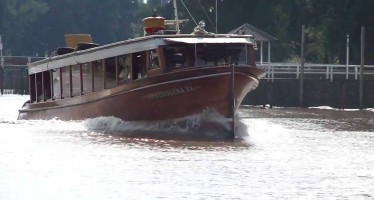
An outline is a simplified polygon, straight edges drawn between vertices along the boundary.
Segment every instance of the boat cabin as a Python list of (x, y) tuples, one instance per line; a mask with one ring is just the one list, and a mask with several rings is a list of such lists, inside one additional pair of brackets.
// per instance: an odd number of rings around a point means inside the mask
[(140, 80), (150, 77), (181, 70), (186, 70), (198, 67), (221, 67), (233, 65), (246, 65), (255, 66), (253, 43), (253, 39), (247, 36), (231, 35), (198, 36), (194, 35), (172, 35), (168, 36), (164, 35), (153, 35), (135, 39), (104, 46), (97, 46), (93, 45), (92, 48), (72, 52), (52, 57), (30, 64), (29, 69), (30, 103), (38, 103), (79, 96), (118, 86), (126, 83)]

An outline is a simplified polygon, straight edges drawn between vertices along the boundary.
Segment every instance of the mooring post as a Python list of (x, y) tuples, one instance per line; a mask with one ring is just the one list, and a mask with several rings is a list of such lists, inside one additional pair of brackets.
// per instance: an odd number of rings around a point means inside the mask
[(363, 105), (363, 101), (364, 77), (364, 53), (365, 31), (365, 27), (363, 26), (361, 26), (361, 55), (360, 76), (359, 97), (359, 101), (360, 105), (359, 106), (360, 110), (362, 110), (364, 106)]
[(302, 33), (301, 52), (301, 56), (300, 60), (301, 64), (300, 77), (300, 84), (299, 99), (300, 107), (304, 107), (304, 53), (305, 35), (305, 25), (302, 25)]
[(346, 78), (348, 81), (349, 77), (349, 34), (347, 34), (346, 37)]
[(262, 87), (263, 89), (261, 95), (262, 99), (261, 97), (262, 101), (262, 107), (264, 108), (266, 107), (267, 97), (267, 93), (266, 82), (268, 81), (264, 81), (263, 85), (262, 83), (263, 87)]
[(273, 86), (273, 82), (272, 81), (268, 82), (268, 84), (269, 88), (268, 86), (268, 92), (267, 92), (268, 94), (267, 95), (269, 104), (269, 108), (273, 108), (272, 96)]
[(346, 82), (349, 80), (342, 80), (340, 87), (340, 109), (344, 110), (345, 109), (346, 99)]

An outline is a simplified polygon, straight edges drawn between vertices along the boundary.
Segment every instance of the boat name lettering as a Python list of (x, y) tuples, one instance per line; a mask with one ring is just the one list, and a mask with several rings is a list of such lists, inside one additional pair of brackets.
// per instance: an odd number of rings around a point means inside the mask
[(147, 98), (152, 99), (158, 99), (166, 97), (174, 96), (178, 95), (192, 92), (196, 90), (197, 90), (198, 87), (188, 86), (182, 88), (178, 88), (167, 90), (157, 92), (146, 95)]

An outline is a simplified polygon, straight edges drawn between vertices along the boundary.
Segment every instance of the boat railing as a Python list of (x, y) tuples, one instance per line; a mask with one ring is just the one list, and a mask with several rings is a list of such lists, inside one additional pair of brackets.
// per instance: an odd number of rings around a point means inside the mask
[[(335, 79), (339, 79), (340, 80), (344, 79), (349, 80), (358, 80), (360, 77), (360, 73), (361, 65), (353, 65), (331, 64), (326, 64), (304, 63), (304, 78), (309, 79), (327, 79), (331, 81)], [(265, 63), (257, 63), (257, 67), (266, 70), (266, 76), (262, 79), (266, 79), (273, 82), (273, 81), (277, 79), (299, 79), (301, 72), (301, 63)], [(363, 72), (365, 79), (374, 79), (374, 65), (364, 65)]]

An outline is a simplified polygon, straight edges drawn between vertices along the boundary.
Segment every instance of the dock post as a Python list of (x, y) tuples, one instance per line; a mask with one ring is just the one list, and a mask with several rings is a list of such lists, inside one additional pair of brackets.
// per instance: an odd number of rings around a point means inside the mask
[(273, 84), (272, 84), (273, 82), (268, 80), (266, 82), (265, 80), (263, 84), (262, 82), (263, 87), (263, 91), (261, 95), (262, 96), (261, 100), (262, 98), (262, 107), (265, 108), (266, 108), (267, 104), (269, 104), (269, 108), (271, 108), (273, 107), (272, 100), (272, 90)]
[(268, 87), (269, 85), (267, 92), (267, 96), (269, 104), (269, 108), (273, 108), (272, 99), (273, 82), (271, 81), (269, 81)]
[(360, 110), (362, 110), (364, 106), (363, 105), (363, 97), (364, 79), (364, 53), (365, 31), (365, 27), (363, 26), (361, 26), (361, 56), (360, 75), (359, 97), (359, 106)]
[(300, 103), (299, 105), (300, 107), (304, 107), (304, 54), (305, 36), (305, 25), (302, 25), (302, 34), (301, 51), (301, 56), (300, 61), (301, 63), (300, 78), (299, 102)]
[(349, 77), (349, 34), (347, 34), (346, 37), (346, 78), (348, 81)]
[(341, 83), (340, 92), (340, 109), (344, 110), (345, 109), (346, 99), (346, 88), (347, 80), (343, 80)]
[(262, 103), (262, 107), (265, 108), (266, 106), (267, 99), (266, 94), (267, 96), (266, 82), (263, 83), (264, 87), (263, 85), (263, 90), (261, 94)]

